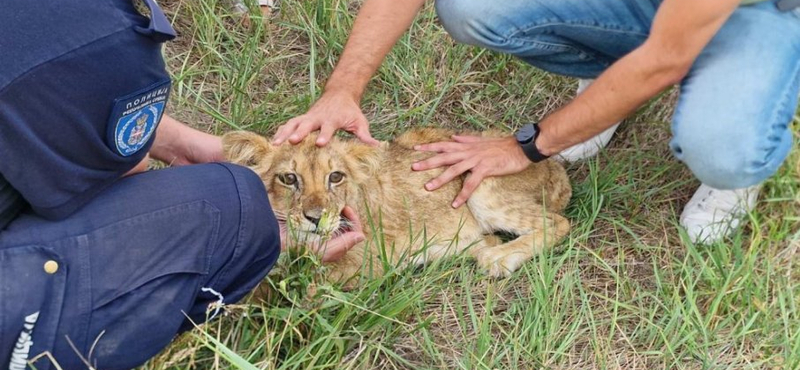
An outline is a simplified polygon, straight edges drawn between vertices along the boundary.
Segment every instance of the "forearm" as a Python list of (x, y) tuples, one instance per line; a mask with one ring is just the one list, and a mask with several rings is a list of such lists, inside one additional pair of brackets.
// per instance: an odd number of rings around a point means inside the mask
[(174, 119), (168, 115), (164, 115), (159, 123), (154, 144), (151, 148), (150, 155), (154, 158), (172, 165), (182, 165), (212, 162), (224, 160), (221, 141), (220, 137), (196, 130)]
[(194, 131), (193, 129), (165, 114), (164, 113), (157, 129), (153, 144), (150, 150), (143, 160), (132, 169), (127, 172), (124, 177), (146, 171), (151, 157), (166, 163), (172, 164), (178, 158), (182, 156), (185, 136), (188, 131)]
[(357, 17), (352, 31), (342, 55), (326, 85), (325, 92), (339, 92), (351, 95), (356, 102), (360, 101), (367, 84), (393, 46), (404, 32), (409, 28), (425, 0), (366, 0), (363, 5)]
[(740, 0), (718, 0), (698, 2), (694, 0), (665, 0), (660, 7), (654, 20), (650, 36), (643, 45), (621, 59), (600, 76), (589, 88), (572, 102), (543, 120), (537, 146), (545, 154), (555, 154), (575, 144), (583, 142), (601, 132), (632, 113), (641, 105), (669, 86), (681, 80), (689, 70), (694, 61), (740, 3)]
[(158, 126), (154, 142), (149, 153), (153, 158), (169, 163), (176, 157), (182, 133), (186, 130), (190, 130), (190, 128), (169, 116), (164, 114)]
[(570, 103), (546, 117), (540, 124), (542, 131), (536, 145), (544, 155), (553, 155), (576, 144), (583, 142), (600, 133), (631, 114), (640, 106), (668, 87), (677, 82), (684, 76), (686, 69), (685, 65), (665, 63), (653, 59), (650, 51), (645, 46), (634, 51), (614, 64), (595, 81), (581, 94)]

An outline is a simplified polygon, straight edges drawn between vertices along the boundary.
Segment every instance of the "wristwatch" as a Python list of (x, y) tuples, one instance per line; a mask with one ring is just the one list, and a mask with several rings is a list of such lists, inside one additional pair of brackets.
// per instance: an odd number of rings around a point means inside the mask
[(542, 154), (536, 146), (535, 142), (540, 133), (538, 122), (534, 123), (528, 123), (520, 128), (515, 135), (517, 141), (528, 159), (535, 163), (546, 160), (549, 156)]

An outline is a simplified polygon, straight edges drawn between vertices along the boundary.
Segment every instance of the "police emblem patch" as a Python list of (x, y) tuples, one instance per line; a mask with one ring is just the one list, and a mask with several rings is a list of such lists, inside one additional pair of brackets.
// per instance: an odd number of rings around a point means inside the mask
[(108, 126), (108, 143), (110, 147), (122, 156), (130, 156), (138, 152), (148, 144), (162, 117), (168, 100), (170, 88), (170, 80), (158, 83), (136, 92), (115, 100)]

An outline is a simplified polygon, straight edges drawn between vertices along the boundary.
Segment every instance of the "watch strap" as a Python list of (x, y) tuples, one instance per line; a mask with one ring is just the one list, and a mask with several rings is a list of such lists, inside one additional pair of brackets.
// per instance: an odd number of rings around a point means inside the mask
[(528, 159), (535, 163), (543, 161), (549, 158), (549, 156), (542, 154), (539, 150), (536, 145), (536, 140), (540, 133), (540, 129), (537, 122), (531, 124), (534, 129), (534, 135), (530, 140), (526, 142), (522, 142), (518, 141), (524, 153)]

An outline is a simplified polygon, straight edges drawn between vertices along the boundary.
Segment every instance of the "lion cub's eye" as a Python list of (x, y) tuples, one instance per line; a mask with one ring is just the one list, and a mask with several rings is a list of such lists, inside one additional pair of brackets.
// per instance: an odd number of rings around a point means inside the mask
[(329, 180), (331, 184), (337, 184), (343, 181), (345, 175), (341, 172), (337, 171), (333, 172), (329, 175)]
[(278, 177), (279, 181), (286, 185), (291, 186), (295, 185), (297, 182), (297, 178), (295, 174), (287, 173), (289, 174), (282, 174), (278, 175)]

